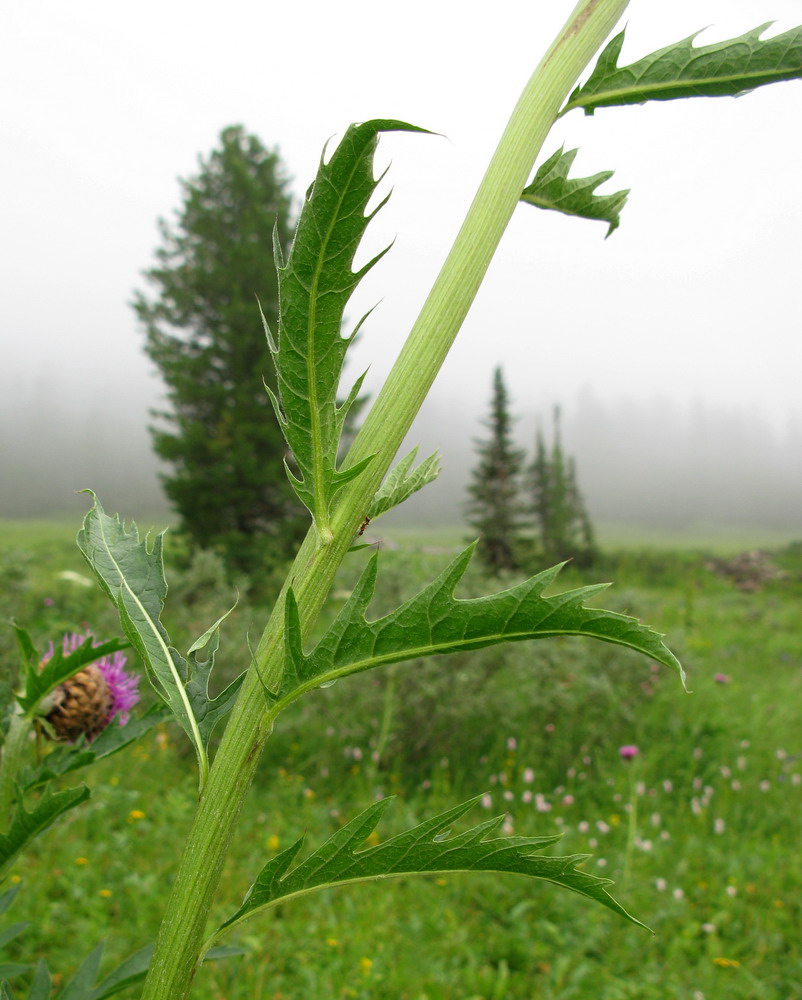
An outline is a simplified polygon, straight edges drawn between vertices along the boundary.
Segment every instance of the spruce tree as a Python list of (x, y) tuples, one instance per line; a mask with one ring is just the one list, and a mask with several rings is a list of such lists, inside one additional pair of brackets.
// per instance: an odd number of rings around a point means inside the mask
[(165, 381), (169, 407), (154, 414), (160, 423), (151, 429), (155, 451), (170, 467), (162, 477), (165, 491), (180, 517), (180, 526), (196, 546), (218, 550), (231, 571), (263, 576), (291, 555), (308, 522), (287, 480), (282, 460), (286, 449), (262, 380), (273, 384), (274, 376), (256, 298), (273, 329), (278, 316), (278, 295), (272, 245), (274, 227), (280, 245), (287, 251), (292, 237), (291, 198), (279, 156), (238, 125), (222, 131), (219, 144), (205, 160), (200, 158), (198, 175), (181, 182), (184, 203), (171, 224), (160, 219), (161, 246), (155, 252), (157, 265), (143, 273), (156, 292), (152, 299), (137, 291), (133, 306), (145, 330), (145, 349)]
[(468, 487), (470, 498), (466, 505), (466, 516), (468, 523), (479, 535), (479, 554), (492, 573), (519, 568), (522, 555), (522, 520), (524, 512), (520, 497), (520, 481), (524, 460), (524, 452), (513, 446), (508, 394), (504, 382), (501, 367), (495, 369), (490, 414), (484, 423), (490, 432), (488, 439), (476, 442), (479, 461), (472, 473), (472, 481)]
[(560, 413), (557, 407), (554, 414), (554, 435), (550, 452), (546, 446), (542, 431), (537, 432), (534, 460), (529, 470), (532, 493), (532, 509), (539, 538), (543, 559), (550, 563), (571, 559), (579, 565), (589, 565), (597, 555), (592, 525), (578, 485), (575, 460), (564, 455), (560, 430)]

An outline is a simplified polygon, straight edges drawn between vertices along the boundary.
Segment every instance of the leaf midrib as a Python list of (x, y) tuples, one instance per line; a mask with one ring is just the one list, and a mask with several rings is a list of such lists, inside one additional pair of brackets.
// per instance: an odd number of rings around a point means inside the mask
[(303, 694), (324, 684), (376, 667), (402, 661), (440, 655), (501, 642), (525, 641), (562, 636), (592, 638), (629, 648), (642, 653), (642, 649), (635, 644), (594, 632), (570, 629), (552, 629), (541, 631), (523, 630), (515, 632), (491, 633), (470, 639), (456, 640), (414, 647), (353, 661), (345, 666), (335, 668), (304, 681), (274, 704), (270, 714), (276, 716)]
[(150, 615), (135, 592), (131, 588), (123, 571), (114, 556), (101, 518), (97, 518), (97, 526), (108, 556), (117, 572), (122, 585), (132, 598), (143, 616), (151, 632), (155, 638), (169, 667), (180, 699), (183, 704), (189, 722), (199, 759), (202, 788), (208, 773), (208, 763), (203, 746), (199, 729), (187, 695), (185, 689), (170, 652)]
[(307, 327), (307, 350), (306, 355), (307, 381), (310, 388), (310, 415), (313, 451), (313, 477), (315, 520), (321, 529), (328, 528), (328, 506), (325, 493), (325, 479), (323, 465), (322, 430), (318, 402), (317, 382), (314, 352), (317, 304), (317, 291), (325, 257), (325, 251), (340, 217), (340, 209), (357, 169), (361, 163), (361, 157), (356, 159), (348, 177), (347, 184), (342, 187), (336, 203), (337, 208), (323, 237), (311, 285), (309, 317)]
[[(731, 76), (717, 76), (666, 82), (661, 84), (633, 85), (627, 88), (618, 88), (600, 91), (585, 95), (584, 99), (568, 102), (560, 113), (560, 117), (575, 108), (582, 108), (592, 105), (599, 105), (603, 102), (637, 93), (644, 95), (643, 102), (648, 101), (651, 93), (671, 91), (680, 91), (687, 88), (715, 84), (719, 85), (741, 81), (750, 81), (770, 77), (772, 81), (779, 82), (785, 78), (794, 79), (799, 76), (799, 69), (791, 69), (780, 72), (767, 71), (735, 74)], [(625, 72), (628, 67), (620, 67), (615, 70), (616, 73)], [(742, 89), (749, 89), (747, 82)], [(717, 96), (731, 96), (726, 94)]]

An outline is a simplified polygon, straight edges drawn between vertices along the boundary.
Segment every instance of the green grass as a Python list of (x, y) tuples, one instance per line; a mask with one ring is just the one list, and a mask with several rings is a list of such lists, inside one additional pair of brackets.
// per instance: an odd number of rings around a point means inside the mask
[[(396, 997), (400, 1000), (606, 1000), (686, 997), (713, 1000), (789, 1000), (802, 995), (802, 959), (798, 947), (802, 874), (794, 856), (802, 831), (799, 719), (802, 706), (802, 636), (799, 629), (800, 554), (783, 556), (789, 576), (749, 595), (707, 572), (695, 556), (666, 552), (661, 573), (653, 556), (619, 565), (606, 605), (629, 609), (665, 632), (689, 671), (691, 695), (665, 670), (603, 643), (546, 642), (519, 646), (505, 660), (479, 654), (399, 667), (389, 742), (379, 769), (370, 761), (387, 687), (381, 675), (359, 677), (314, 694), (280, 721), (263, 761), (223, 881), (215, 917), (221, 919), (235, 907), (264, 860), (306, 831), (311, 849), (381, 793), (398, 796), (376, 832), (383, 838), (468, 796), (488, 790), (493, 810), (477, 809), (468, 822), (507, 812), (509, 833), (565, 832), (557, 853), (591, 853), (588, 869), (614, 878), (616, 898), (655, 931), (654, 936), (557, 887), (512, 876), (430, 877), (328, 891), (294, 902), (242, 926), (232, 940), (245, 948), (245, 957), (207, 965), (199, 975), (196, 996), (216, 1000)], [(42, 836), (14, 873), (25, 885), (8, 917), (34, 923), (1, 957), (30, 960), (46, 954), (52, 970), (68, 974), (100, 938), (108, 939), (106, 967), (152, 939), (190, 814), (195, 783), (192, 755), (171, 726), (87, 774), (94, 798)], [(66, 563), (57, 535), (16, 533), (15, 550), (36, 553), (15, 576), (18, 600), (35, 611), (38, 635), (106, 614), (92, 592), (75, 586), (43, 606), (54, 573)], [(449, 556), (430, 550), (447, 546), (443, 536), (381, 556), (387, 605), (401, 599)], [(201, 599), (180, 574), (173, 593), (182, 607), (170, 613), (188, 633), (226, 597), (212, 590)], [(247, 608), (232, 628), (257, 631), (261, 617)], [(626, 742), (640, 746), (639, 757), (625, 763), (617, 751)], [(441, 699), (442, 727), (429, 726), (432, 699)], [(346, 591), (357, 570), (357, 555), (335, 589)], [(243, 652), (226, 630), (224, 650)], [(465, 586), (488, 588), (478, 573)], [(581, 579), (571, 570), (566, 587)]]

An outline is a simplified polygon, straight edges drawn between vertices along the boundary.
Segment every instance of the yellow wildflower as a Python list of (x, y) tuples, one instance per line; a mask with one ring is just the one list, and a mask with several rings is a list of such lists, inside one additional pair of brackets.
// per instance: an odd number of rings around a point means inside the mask
[(269, 850), (274, 852), (278, 850), (280, 842), (279, 835), (273, 834), (269, 836), (266, 843)]
[(107, 889), (102, 889), (99, 891), (99, 895), (104, 898), (111, 898), (113, 894), (111, 890)]
[(362, 957), (359, 961), (360, 970), (364, 976), (368, 976), (370, 973), (372, 968), (373, 962), (372, 960), (366, 957)]

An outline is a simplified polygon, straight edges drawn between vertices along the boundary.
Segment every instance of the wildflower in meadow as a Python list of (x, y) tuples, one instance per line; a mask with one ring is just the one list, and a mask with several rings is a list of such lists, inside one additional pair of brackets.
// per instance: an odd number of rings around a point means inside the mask
[(636, 757), (640, 753), (639, 748), (635, 745), (624, 745), (619, 748), (619, 756), (624, 760), (630, 760)]
[[(119, 651), (91, 663), (63, 682), (52, 692), (46, 717), (50, 730), (59, 739), (75, 743), (82, 735), (91, 741), (116, 718), (121, 726), (126, 724), (130, 717), (130, 711), (139, 700), (139, 675), (129, 673), (124, 669), (128, 659)], [(66, 657), (91, 637), (93, 646), (100, 645), (88, 632), (82, 635), (75, 633), (63, 636), (62, 643), (63, 652)], [(55, 654), (52, 641), (40, 664), (45, 665)]]

